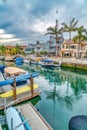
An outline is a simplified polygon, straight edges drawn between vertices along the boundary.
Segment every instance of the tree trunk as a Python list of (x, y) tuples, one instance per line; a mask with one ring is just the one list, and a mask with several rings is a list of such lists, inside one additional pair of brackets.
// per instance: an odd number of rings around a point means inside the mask
[(69, 33), (69, 42), (70, 40), (69, 47), (69, 57), (71, 57), (70, 47), (71, 45), (71, 30)]
[(78, 48), (78, 58), (80, 58), (80, 45), (81, 41), (79, 39)]
[(55, 54), (56, 52), (56, 58), (58, 55), (58, 50), (57, 39), (57, 33), (56, 36), (56, 48), (55, 52), (56, 50)]
[(58, 47), (56, 42), (56, 58), (58, 55)]

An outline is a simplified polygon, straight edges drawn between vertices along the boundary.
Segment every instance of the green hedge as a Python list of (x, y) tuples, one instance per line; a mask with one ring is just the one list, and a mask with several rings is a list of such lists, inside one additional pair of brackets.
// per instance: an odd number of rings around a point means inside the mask
[(87, 65), (78, 64), (68, 63), (62, 63), (62, 67), (70, 68), (83, 70), (87, 70)]

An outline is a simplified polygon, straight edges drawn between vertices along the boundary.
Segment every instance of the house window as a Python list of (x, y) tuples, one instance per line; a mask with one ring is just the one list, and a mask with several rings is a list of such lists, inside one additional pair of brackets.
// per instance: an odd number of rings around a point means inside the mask
[(66, 48), (67, 49), (70, 47), (67, 45)]
[(76, 57), (76, 51), (74, 54), (74, 57)]
[(64, 45), (62, 45), (62, 48), (64, 48)]
[(81, 46), (81, 50), (85, 50), (85, 46)]
[(76, 47), (77, 46), (73, 45), (69, 47), (72, 49), (76, 49)]

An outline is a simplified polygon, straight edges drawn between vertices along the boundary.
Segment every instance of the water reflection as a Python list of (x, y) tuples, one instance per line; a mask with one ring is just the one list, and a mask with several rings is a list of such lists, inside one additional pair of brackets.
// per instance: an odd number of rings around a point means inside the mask
[(77, 115), (82, 114), (87, 115), (87, 79), (87, 75), (86, 73), (82, 71), (78, 72), (75, 72), (71, 70), (64, 70), (60, 68), (56, 68), (53, 70), (42, 68), (39, 66), (31, 66), (27, 64), (23, 64), (22, 66), (19, 66), (24, 69), (30, 73), (35, 72), (39, 72), (39, 76), (35, 78), (35, 82), (39, 85), (39, 89), (42, 91), (38, 100), (36, 100), (36, 98), (33, 100), (31, 100), (35, 106), (53, 128), (55, 130), (68, 130), (68, 123), (71, 117)]
[(48, 96), (45, 98), (53, 100), (54, 102), (56, 101), (64, 107), (64, 105), (67, 109), (72, 110), (73, 108), (74, 103), (78, 101), (76, 100), (80, 100), (83, 96), (83, 94), (87, 94), (87, 81), (86, 77), (87, 77), (86, 75), (84, 75), (76, 73), (70, 71), (70, 72), (64, 70), (58, 69), (51, 70), (42, 68), (38, 66), (31, 66), (33, 67), (25, 66), (26, 70), (28, 70), (32, 72), (37, 71), (41, 74), (40, 75), (45, 77), (45, 78), (49, 83), (49, 84), (53, 86), (52, 88), (54, 88), (49, 90), (44, 90), (46, 95)]
[[(40, 66), (31, 66), (28, 64), (23, 64), (22, 66), (16, 65), (22, 68), (31, 73), (36, 71), (39, 72), (40, 76), (45, 78), (45, 80), (49, 82), (47, 83), (51, 86), (49, 90), (44, 90), (44, 91), (46, 95), (46, 99), (50, 99), (53, 100), (54, 103), (57, 102), (62, 106), (68, 108), (66, 109), (72, 110), (75, 103), (76, 102), (82, 98), (83, 98), (84, 94), (87, 94), (87, 77), (86, 72), (84, 75), (81, 70), (81, 74), (77, 72), (70, 71), (64, 70), (60, 68), (56, 68), (53, 70), (48, 69), (44, 68), (43, 68)], [(13, 65), (11, 62), (10, 65), (11, 63), (13, 67)], [(7, 63), (6, 64), (7, 66)]]

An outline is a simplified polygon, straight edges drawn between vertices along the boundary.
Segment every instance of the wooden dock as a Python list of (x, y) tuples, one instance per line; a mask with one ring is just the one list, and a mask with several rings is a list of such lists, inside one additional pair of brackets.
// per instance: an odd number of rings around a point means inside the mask
[[(35, 91), (34, 95), (32, 97), (31, 92), (26, 92), (21, 94), (17, 96), (17, 100), (13, 100), (15, 99), (12, 97), (6, 98), (6, 104), (10, 104), (12, 102), (14, 103), (11, 105), (16, 105), (20, 103), (33, 98), (39, 96), (40, 92), (41, 91), (36, 90), (38, 91)], [(5, 106), (4, 98), (0, 98), (0, 110), (2, 110), (6, 107)]]
[[(8, 104), (13, 101), (14, 101), (13, 105), (17, 104), (22, 102), (33, 98), (37, 96), (40, 96), (38, 95), (42, 92), (38, 90), (38, 88), (34, 90), (33, 88), (32, 90), (33, 83), (34, 83), (33, 78), (30, 78), (30, 79), (32, 82), (30, 82), (31, 86), (30, 84), (31, 88), (31, 91), (29, 91), (19, 94), (18, 95), (14, 94), (15, 95), (7, 98), (6, 99), (6, 103)], [(16, 89), (13, 89), (17, 86), (13, 87), (9, 84), (7, 85), (3, 85), (5, 86), (0, 87), (0, 93), (4, 93), (10, 90), (13, 90), (15, 92), (14, 90)], [(4, 109), (5, 105), (4, 100), (4, 98), (0, 98), (0, 110)], [(1, 81), (5, 80), (1, 72), (0, 73), (0, 81)], [(24, 86), (22, 85), (18, 86), (20, 87)], [(26, 83), (25, 86), (27, 85)]]
[(18, 112), (22, 112), (20, 113), (26, 118), (24, 119), (29, 119), (29, 121), (28, 122), (32, 130), (53, 130), (49, 124), (47, 122), (36, 109), (31, 103), (29, 103), (15, 107), (20, 111)]

